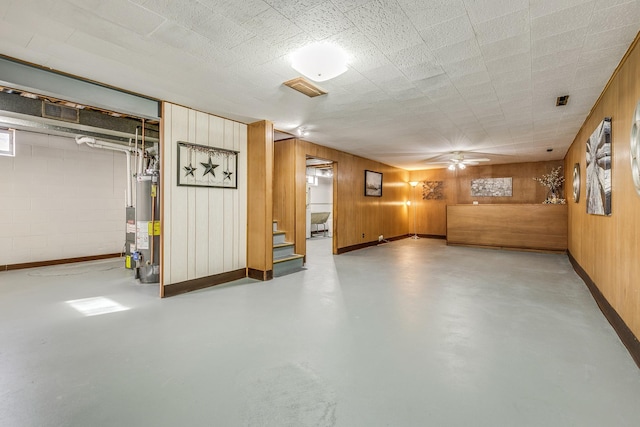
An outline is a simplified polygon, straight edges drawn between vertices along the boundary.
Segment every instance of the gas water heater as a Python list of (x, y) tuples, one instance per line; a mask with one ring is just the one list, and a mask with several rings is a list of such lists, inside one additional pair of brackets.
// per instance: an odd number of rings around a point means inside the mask
[(160, 235), (160, 210), (159, 187), (159, 173), (157, 159), (152, 157), (147, 167), (143, 172), (136, 175), (136, 201), (135, 208), (128, 206), (126, 215), (127, 225), (126, 241), (127, 250), (125, 264), (127, 268), (135, 270), (135, 276), (142, 283), (159, 283)]
[[(139, 279), (141, 283), (159, 283), (160, 257), (160, 215), (158, 147), (145, 148), (144, 141), (139, 149), (137, 129), (135, 147), (129, 140), (129, 146), (125, 146), (111, 142), (96, 140), (93, 136), (79, 135), (75, 138), (78, 145), (85, 144), (89, 147), (125, 153), (127, 162), (126, 213), (125, 254), (125, 267), (135, 271), (135, 278)], [(136, 168), (136, 175), (133, 174), (132, 158), (135, 158)], [(131, 196), (135, 187), (135, 205)], [(135, 185), (132, 185), (132, 177), (135, 177)]]

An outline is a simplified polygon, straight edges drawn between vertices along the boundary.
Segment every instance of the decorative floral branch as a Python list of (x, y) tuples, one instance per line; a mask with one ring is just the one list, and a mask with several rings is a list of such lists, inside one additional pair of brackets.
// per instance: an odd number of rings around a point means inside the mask
[(532, 178), (537, 182), (553, 191), (559, 190), (562, 186), (565, 180), (565, 179), (561, 172), (562, 167), (558, 165), (558, 167), (554, 169), (548, 174), (543, 174), (542, 177), (538, 177)]
[(558, 167), (554, 169), (548, 174), (543, 174), (542, 177), (537, 178), (533, 178), (533, 179), (549, 189), (552, 193), (542, 204), (566, 204), (566, 199), (559, 198), (559, 191), (564, 183), (565, 179), (561, 172), (562, 167), (558, 165)]

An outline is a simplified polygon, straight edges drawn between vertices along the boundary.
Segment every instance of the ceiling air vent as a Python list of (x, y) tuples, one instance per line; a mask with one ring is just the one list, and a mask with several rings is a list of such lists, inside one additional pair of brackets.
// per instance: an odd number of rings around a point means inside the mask
[(79, 123), (79, 110), (75, 108), (70, 107), (45, 101), (42, 101), (42, 116), (45, 118), (55, 119), (67, 122)]
[(565, 96), (561, 96), (557, 97), (556, 106), (563, 106), (567, 105), (568, 99), (569, 99), (569, 95), (563, 95)]
[(302, 77), (299, 77), (285, 82), (283, 84), (301, 93), (310, 97), (314, 97), (324, 95), (328, 93), (327, 91), (315, 85), (308, 80)]

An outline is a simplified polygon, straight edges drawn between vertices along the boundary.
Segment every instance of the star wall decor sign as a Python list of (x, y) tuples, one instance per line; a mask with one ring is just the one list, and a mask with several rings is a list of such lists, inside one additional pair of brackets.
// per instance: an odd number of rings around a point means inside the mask
[[(177, 146), (177, 185), (182, 186), (188, 186), (222, 188), (237, 189), (237, 185), (238, 151), (190, 143), (185, 141), (178, 141)], [(222, 169), (222, 174), (216, 174), (216, 168)], [(194, 165), (200, 165), (195, 168)]]
[(197, 168), (194, 168), (191, 163), (189, 165), (184, 167), (186, 173), (185, 177), (186, 176), (190, 175), (195, 177), (194, 173)]
[(215, 164), (217, 165), (212, 164), (212, 160), (210, 156), (207, 163), (202, 163), (201, 161), (201, 164), (205, 169), (203, 176), (205, 176), (210, 173), (214, 178), (216, 177), (215, 172), (215, 167), (216, 169), (219, 165)]

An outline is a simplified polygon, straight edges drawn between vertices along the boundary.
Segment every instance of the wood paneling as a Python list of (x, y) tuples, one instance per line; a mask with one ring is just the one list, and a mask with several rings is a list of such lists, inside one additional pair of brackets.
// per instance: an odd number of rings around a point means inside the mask
[(291, 139), (289, 140), (279, 141), (274, 143), (274, 166), (275, 168), (273, 180), (273, 219), (278, 221), (278, 229), (285, 232), (285, 241), (295, 243), (295, 217), (296, 207), (294, 202), (296, 186), (295, 183), (295, 140)]
[(447, 243), (452, 244), (488, 246), (510, 248), (555, 251), (565, 251), (567, 247), (567, 205), (547, 205), (541, 204), (529, 205), (509, 204), (503, 205), (493, 204), (483, 205), (455, 205), (447, 207)]
[(569, 259), (578, 275), (580, 276), (588, 287), (601, 310), (618, 334), (621, 340), (628, 350), (635, 362), (640, 368), (640, 342), (630, 329), (626, 323), (614, 309), (602, 294), (597, 286), (582, 267), (577, 262), (570, 252), (568, 252)]
[[(408, 235), (408, 209), (405, 203), (410, 195), (408, 182), (409, 172), (333, 149), (321, 146), (305, 141), (295, 139), (276, 143), (275, 175), (274, 180), (278, 188), (274, 189), (274, 213), (284, 231), (294, 230), (293, 240), (296, 253), (306, 255), (306, 191), (306, 160), (307, 156), (333, 161), (333, 208), (333, 253), (338, 253), (340, 248), (346, 248), (377, 241), (379, 234), (387, 238)], [(383, 173), (383, 197), (364, 197), (364, 173), (366, 169)]]
[(260, 121), (249, 125), (248, 130), (248, 194), (247, 249), (247, 268), (262, 272), (262, 280), (267, 280), (268, 272), (273, 270), (272, 242), (273, 198), (273, 162), (274, 156), (273, 133), (273, 123), (266, 121)]
[[(417, 221), (417, 234), (445, 236), (446, 232), (446, 205), (469, 204), (476, 200), (481, 204), (532, 204), (541, 203), (547, 198), (547, 190), (532, 178), (549, 173), (553, 168), (564, 165), (562, 159), (557, 161), (470, 166), (463, 170), (450, 171), (446, 169), (419, 170), (411, 172), (411, 181), (420, 181), (415, 190)], [(471, 197), (471, 180), (481, 178), (502, 178), (511, 176), (513, 180), (513, 197)], [(440, 200), (422, 200), (422, 181), (444, 181), (444, 198)], [(411, 232), (413, 232), (413, 223), (410, 217)], [(409, 213), (413, 215), (412, 206)]]
[[(307, 156), (315, 157), (334, 161), (334, 224), (333, 252), (338, 253), (339, 249), (376, 241), (379, 235), (394, 237), (408, 234), (406, 201), (409, 193), (408, 172), (374, 161), (297, 139), (296, 149), (296, 251), (305, 244), (305, 162)], [(364, 196), (364, 170), (371, 170), (383, 173), (383, 191), (381, 198)]]
[[(631, 123), (636, 104), (640, 98), (640, 52), (638, 37), (623, 60), (577, 135), (565, 158), (565, 178), (570, 183), (574, 163), (581, 163), (581, 199), (577, 204), (570, 200), (569, 207), (569, 251), (581, 267), (592, 280), (607, 301), (636, 336), (640, 337), (640, 264), (640, 227), (639, 223), (640, 199), (634, 190), (630, 169), (629, 147)], [(612, 213), (610, 217), (586, 214), (586, 171), (585, 154), (586, 141), (604, 117), (612, 117)]]
[[(246, 268), (246, 239), (245, 230), (247, 207), (246, 203), (247, 139), (246, 126), (238, 123), (176, 105), (164, 103), (163, 107), (162, 186), (162, 277), (161, 282), (165, 287)], [(182, 187), (177, 185), (178, 168), (176, 155), (178, 141), (185, 141), (213, 147), (234, 149), (241, 152), (238, 156), (238, 189), (228, 189), (197, 187)], [(176, 290), (163, 289), (161, 294), (169, 295)]]

